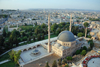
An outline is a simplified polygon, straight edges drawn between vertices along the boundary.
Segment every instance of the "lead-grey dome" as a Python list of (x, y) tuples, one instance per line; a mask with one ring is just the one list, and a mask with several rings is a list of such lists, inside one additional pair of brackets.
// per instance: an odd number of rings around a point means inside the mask
[(62, 31), (58, 36), (57, 40), (59, 40), (65, 42), (71, 42), (76, 40), (76, 38), (75, 38), (73, 33), (69, 31)]

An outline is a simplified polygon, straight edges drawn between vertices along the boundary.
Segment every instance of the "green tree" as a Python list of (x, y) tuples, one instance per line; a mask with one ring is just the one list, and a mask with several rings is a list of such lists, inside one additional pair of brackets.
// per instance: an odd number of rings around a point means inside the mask
[(50, 67), (48, 63), (49, 62), (47, 62), (45, 67)]
[(72, 58), (73, 57), (69, 56), (68, 55), (67, 60), (72, 60)]
[(55, 59), (52, 65), (52, 67), (57, 67), (57, 63)]
[(91, 38), (91, 35), (88, 35), (88, 38)]
[(51, 30), (55, 35), (55, 32), (57, 28), (57, 24), (55, 23), (51, 26)]
[(37, 39), (38, 41), (41, 40), (41, 36), (42, 35), (38, 34)]
[(82, 50), (81, 55), (85, 56), (86, 52), (86, 50)]
[(23, 41), (26, 41), (27, 40), (27, 36), (24, 36), (23, 39)]
[(65, 64), (66, 62), (65, 58), (63, 61), (62, 59), (62, 64)]
[(0, 46), (3, 46), (4, 42), (4, 40), (3, 36), (0, 36)]
[(86, 50), (87, 52), (87, 48), (88, 47), (84, 46), (83, 45), (82, 50)]
[(17, 38), (15, 37), (14, 36), (13, 43), (16, 44), (17, 47), (19, 43)]
[(66, 66), (65, 64), (65, 67), (69, 67), (68, 63)]
[(61, 66), (61, 59), (59, 59), (58, 65)]
[(83, 35), (83, 33), (81, 32), (77, 34), (78, 37), (82, 37)]
[(90, 42), (90, 48), (92, 49), (94, 47), (94, 43), (92, 42)]
[(33, 40), (36, 41), (35, 36), (33, 36)]
[(78, 54), (80, 54), (80, 50), (77, 50), (76, 52), (76, 56)]
[(6, 30), (4, 26), (3, 31), (3, 36), (6, 37)]
[(10, 59), (14, 61), (16, 64), (18, 62), (20, 57), (21, 51), (22, 50), (16, 51), (13, 50), (8, 53), (10, 57)]
[(56, 32), (56, 36), (57, 35), (61, 32), (60, 28), (58, 28)]
[(66, 66), (65, 64), (65, 67), (69, 67), (68, 63)]
[(43, 23), (41, 26), (42, 28), (46, 28), (46, 24)]
[(41, 39), (45, 39), (45, 38), (44, 34), (43, 34)]
[(15, 51), (13, 50), (8, 53), (10, 57), (11, 60), (14, 60), (14, 57)]
[(87, 27), (90, 25), (86, 22), (84, 23), (85, 31), (85, 38), (87, 34)]

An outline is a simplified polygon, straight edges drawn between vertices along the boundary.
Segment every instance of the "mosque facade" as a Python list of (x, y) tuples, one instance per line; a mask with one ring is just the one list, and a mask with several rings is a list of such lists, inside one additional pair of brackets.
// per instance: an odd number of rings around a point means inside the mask
[(76, 50), (81, 48), (81, 44), (79, 40), (75, 38), (73, 33), (69, 31), (63, 31), (58, 35), (57, 40), (53, 45), (52, 43), (52, 49), (51, 49), (53, 52), (61, 57), (64, 57), (72, 55)]

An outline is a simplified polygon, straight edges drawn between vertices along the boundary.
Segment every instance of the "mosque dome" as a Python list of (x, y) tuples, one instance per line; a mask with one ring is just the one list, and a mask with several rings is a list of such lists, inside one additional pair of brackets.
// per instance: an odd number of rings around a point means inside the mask
[(62, 31), (58, 36), (57, 40), (59, 40), (65, 42), (71, 42), (76, 40), (76, 38), (75, 38), (73, 33), (69, 31)]

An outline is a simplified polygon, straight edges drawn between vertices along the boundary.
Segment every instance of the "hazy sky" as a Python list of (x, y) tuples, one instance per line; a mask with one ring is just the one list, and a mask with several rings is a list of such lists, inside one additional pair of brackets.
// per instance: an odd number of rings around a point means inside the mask
[(0, 0), (0, 9), (27, 9), (34, 8), (32, 9), (37, 8), (45, 8), (43, 9), (48, 8), (63, 9), (69, 8), (72, 9), (87, 9), (96, 10), (100, 10), (100, 0)]

